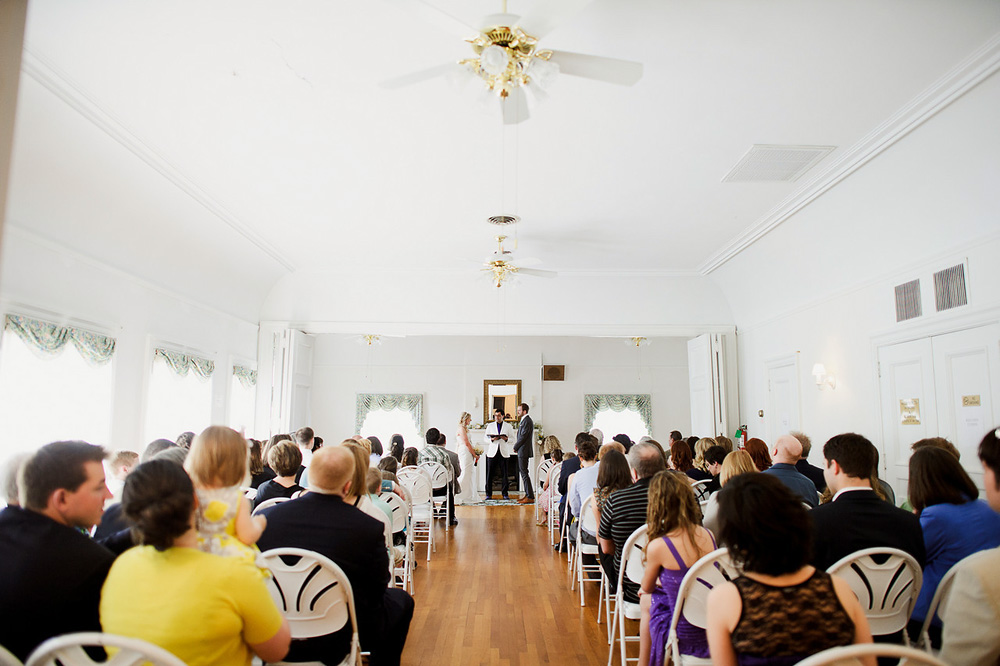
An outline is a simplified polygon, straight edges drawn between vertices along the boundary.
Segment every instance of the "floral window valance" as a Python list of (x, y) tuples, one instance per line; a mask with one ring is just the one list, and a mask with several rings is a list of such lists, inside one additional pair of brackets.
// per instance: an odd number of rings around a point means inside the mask
[(17, 335), (32, 349), (47, 354), (54, 355), (60, 352), (68, 343), (72, 343), (84, 359), (95, 365), (103, 365), (110, 361), (114, 353), (116, 345), (116, 339), (69, 326), (63, 326), (19, 315), (8, 314), (5, 318), (5, 329), (13, 331)]
[(594, 420), (597, 413), (609, 409), (615, 412), (621, 412), (625, 410), (632, 410), (639, 414), (648, 431), (652, 433), (651, 416), (651, 399), (649, 394), (588, 394), (584, 396), (585, 406), (584, 418), (585, 430), (590, 430), (593, 426)]
[(249, 389), (257, 385), (257, 371), (245, 366), (235, 365), (233, 367), (233, 374), (239, 381), (243, 388)]
[(214, 361), (161, 348), (156, 348), (154, 352), (154, 358), (160, 358), (164, 360), (168, 366), (176, 373), (181, 376), (186, 376), (191, 370), (198, 376), (204, 378), (209, 378), (214, 371), (215, 367)]
[(359, 433), (369, 412), (382, 410), (389, 411), (400, 409), (409, 413), (415, 425), (417, 432), (423, 432), (422, 417), (423, 394), (357, 394), (357, 401), (355, 433)]

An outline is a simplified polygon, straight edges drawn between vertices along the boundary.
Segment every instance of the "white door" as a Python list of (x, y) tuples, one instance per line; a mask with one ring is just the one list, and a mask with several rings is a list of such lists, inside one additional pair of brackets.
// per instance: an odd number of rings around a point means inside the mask
[(300, 331), (290, 330), (274, 332), (274, 351), (272, 361), (272, 376), (271, 415), (272, 432), (292, 432), (300, 427), (311, 425), (311, 412), (310, 408), (313, 358), (313, 337)]
[(705, 334), (688, 341), (688, 361), (691, 419), (691, 435), (701, 437), (712, 436), (715, 432), (716, 415), (715, 408), (716, 402), (713, 389), (712, 354), (711, 335)]
[(939, 433), (958, 447), (963, 464), (979, 487), (983, 488), (982, 469), (977, 456), (978, 445), (986, 432), (1000, 424), (1000, 401), (996, 394), (1000, 385), (1000, 324), (974, 328), (932, 338), (934, 358), (934, 372), (937, 401)]
[(766, 441), (770, 445), (780, 436), (794, 430), (800, 430), (801, 419), (800, 412), (800, 391), (798, 365), (798, 353), (769, 360), (765, 364), (767, 387), (767, 410), (765, 414), (765, 421), (767, 430)]
[(881, 475), (894, 489), (899, 499), (907, 495), (908, 465), (911, 444), (926, 437), (937, 436), (938, 430), (934, 379), (932, 343), (930, 338), (881, 347), (878, 353), (882, 422)]

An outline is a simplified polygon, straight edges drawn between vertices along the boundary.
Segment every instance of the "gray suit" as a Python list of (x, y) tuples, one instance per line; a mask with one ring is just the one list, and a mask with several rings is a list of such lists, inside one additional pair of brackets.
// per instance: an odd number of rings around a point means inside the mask
[(523, 489), (526, 497), (534, 499), (534, 493), (530, 477), (530, 460), (533, 456), (533, 447), (534, 431), (533, 422), (529, 415), (525, 414), (519, 423), (516, 442), (513, 449), (518, 455), (519, 468)]

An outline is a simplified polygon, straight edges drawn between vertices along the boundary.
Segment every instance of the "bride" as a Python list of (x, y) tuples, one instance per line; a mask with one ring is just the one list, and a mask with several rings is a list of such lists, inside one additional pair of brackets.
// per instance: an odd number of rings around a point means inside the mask
[(479, 457), (475, 452), (469, 440), (467, 427), (471, 424), (472, 418), (468, 412), (461, 412), (456, 440), (457, 451), (461, 468), (461, 472), (458, 483), (462, 491), (454, 497), (457, 504), (473, 503), (479, 501), (479, 494), (476, 485), (476, 469), (474, 465), (478, 461)]

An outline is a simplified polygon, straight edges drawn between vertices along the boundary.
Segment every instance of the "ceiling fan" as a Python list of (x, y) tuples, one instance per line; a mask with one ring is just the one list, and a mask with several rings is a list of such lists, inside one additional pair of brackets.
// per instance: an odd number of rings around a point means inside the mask
[(524, 258), (517, 260), (520, 266), (516, 265), (513, 253), (504, 249), (503, 243), (508, 237), (503, 235), (499, 235), (495, 237), (498, 246), (496, 250), (484, 263), (482, 270), (496, 287), (499, 288), (519, 275), (526, 275), (535, 277), (550, 278), (556, 277), (558, 273), (553, 271), (529, 268), (524, 268), (525, 264), (538, 263), (538, 259)]
[(517, 124), (529, 118), (527, 90), (540, 97), (560, 73), (627, 86), (633, 85), (642, 77), (643, 65), (637, 62), (570, 52), (538, 48), (538, 42), (563, 20), (589, 4), (593, 0), (562, 0), (538, 1), (532, 11), (524, 17), (507, 13), (505, 0), (502, 13), (488, 16), (481, 21), (482, 29), (472, 28), (460, 20), (422, 0), (386, 0), (411, 11), (469, 42), (474, 55), (461, 61), (432, 67), (385, 81), (380, 84), (383, 88), (397, 89), (441, 76), (462, 76), (481, 79), (487, 93), (495, 95), (500, 101), (504, 124)]

